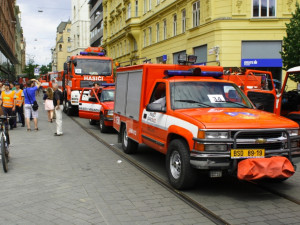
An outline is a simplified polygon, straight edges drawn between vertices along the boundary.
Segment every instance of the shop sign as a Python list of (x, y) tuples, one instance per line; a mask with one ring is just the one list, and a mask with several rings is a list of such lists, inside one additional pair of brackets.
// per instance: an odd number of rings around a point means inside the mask
[(282, 59), (242, 59), (241, 62), (241, 66), (244, 67), (282, 67)]

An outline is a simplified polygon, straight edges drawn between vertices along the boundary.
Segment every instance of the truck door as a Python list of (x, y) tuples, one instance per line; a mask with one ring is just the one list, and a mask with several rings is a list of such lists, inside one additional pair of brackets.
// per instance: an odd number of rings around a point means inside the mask
[(95, 89), (83, 89), (81, 93), (80, 99), (79, 102), (79, 117), (81, 118), (85, 118), (93, 120), (99, 120), (99, 114), (101, 107), (100, 102), (94, 90)]
[[(144, 109), (142, 117), (142, 137), (144, 142), (148, 145), (154, 148), (161, 150), (165, 147), (165, 143), (167, 138), (167, 130), (166, 125), (167, 117), (166, 113), (162, 112), (150, 112), (145, 109)], [(162, 82), (160, 82), (156, 84), (151, 96), (149, 103), (157, 103), (161, 104), (165, 109), (167, 104), (166, 97), (166, 83)]]

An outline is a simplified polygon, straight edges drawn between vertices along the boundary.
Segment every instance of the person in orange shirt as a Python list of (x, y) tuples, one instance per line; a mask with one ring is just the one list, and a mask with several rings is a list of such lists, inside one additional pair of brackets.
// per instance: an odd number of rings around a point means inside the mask
[[(16, 90), (15, 89), (16, 103), (16, 115), (18, 112), (18, 116), (19, 115), (21, 120), (22, 126), (23, 128), (25, 125), (24, 113), (23, 109), (24, 101), (24, 96), (22, 96), (23, 91), (24, 90), (20, 89), (20, 84), (18, 83), (15, 84)], [(15, 122), (15, 126), (13, 127), (16, 127), (16, 119)]]
[[(15, 100), (16, 96), (15, 95), (15, 91), (10, 90), (10, 86), (9, 83), (5, 83), (5, 91), (2, 91), (0, 99), (0, 105), (2, 105), (3, 113), (6, 116), (14, 116), (15, 114), (16, 101)], [(15, 118), (10, 118), (12, 119), (9, 119), (10, 128), (11, 130), (14, 128), (14, 124)]]

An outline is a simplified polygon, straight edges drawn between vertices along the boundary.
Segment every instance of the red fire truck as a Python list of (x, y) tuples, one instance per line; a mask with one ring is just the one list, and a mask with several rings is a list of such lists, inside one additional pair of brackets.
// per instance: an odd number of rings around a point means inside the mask
[[(169, 181), (174, 188), (183, 189), (193, 186), (197, 179), (195, 169), (206, 172), (212, 177), (219, 177), (229, 173), (237, 176), (241, 179), (251, 180), (265, 177), (281, 180), (291, 176), (295, 171), (292, 162), (300, 156), (299, 139), (299, 127), (297, 123), (286, 118), (256, 109), (252, 103), (235, 83), (222, 79), (223, 73), (223, 67), (212, 66), (146, 64), (134, 66), (117, 68), (115, 102), (113, 126), (119, 132), (118, 141), (122, 143), (122, 148), (125, 153), (131, 154), (136, 152), (139, 144), (145, 144), (166, 155), (166, 167)], [(180, 61), (186, 64), (191, 61), (189, 56), (185, 61), (184, 56)], [(231, 100), (234, 94), (237, 100)], [(283, 171), (283, 167), (289, 170)], [(256, 164), (255, 168), (250, 166)]]
[(47, 89), (49, 86), (49, 78), (48, 74), (41, 74), (39, 80), (41, 84), (41, 86), (43, 89)]
[(58, 83), (58, 87), (63, 91), (63, 85), (62, 87), (63, 77), (63, 72), (65, 71), (58, 71), (56, 72), (49, 72), (48, 75), (49, 83), (49, 87), (53, 88), (51, 87), (53, 87), (53, 83)]
[(95, 82), (100, 84), (105, 83), (113, 83), (113, 62), (112, 58), (106, 56), (106, 51), (101, 47), (88, 47), (84, 52), (80, 52), (80, 55), (71, 56), (68, 62), (64, 64), (64, 76), (63, 80), (64, 98), (64, 110), (68, 115), (72, 115), (78, 111), (79, 100), (80, 94), (82, 89), (88, 87), (92, 87), (93, 83)]
[(237, 73), (227, 75), (223, 75), (224, 79), (232, 81), (238, 85), (244, 92), (247, 96), (259, 109), (289, 118), (300, 124), (300, 88), (296, 82), (291, 79), (292, 76), (300, 76), (300, 67), (295, 67), (288, 70), (285, 77), (282, 87), (280, 87), (280, 84), (275, 85), (271, 72), (266, 71), (252, 70), (246, 70), (246, 72), (241, 74)]
[(101, 88), (85, 88), (82, 90), (79, 102), (79, 117), (89, 119), (91, 125), (95, 125), (99, 121), (100, 132), (105, 133), (109, 131), (113, 124), (113, 118), (114, 98), (115, 88), (114, 84), (102, 84)]

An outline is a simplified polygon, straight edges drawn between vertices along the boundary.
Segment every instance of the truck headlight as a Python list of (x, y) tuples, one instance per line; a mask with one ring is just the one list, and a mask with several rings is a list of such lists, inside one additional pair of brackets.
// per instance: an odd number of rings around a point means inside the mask
[(212, 144), (210, 145), (206, 144), (204, 148), (206, 152), (207, 151), (215, 152), (222, 151), (227, 151), (227, 145), (219, 144)]
[(221, 132), (215, 131), (206, 131), (205, 134), (205, 139), (227, 139), (228, 137), (228, 132), (219, 131)]
[(113, 110), (108, 110), (107, 113), (107, 115), (112, 116), (113, 116)]
[(299, 130), (297, 129), (291, 129), (286, 131), (288, 132), (290, 136), (297, 136), (299, 134)]

